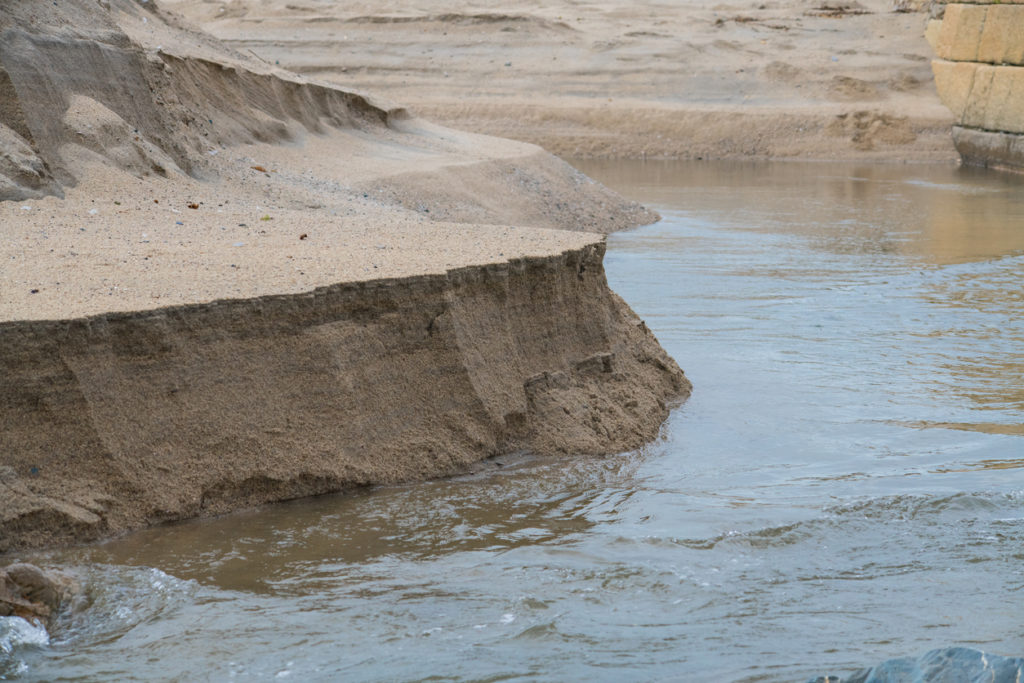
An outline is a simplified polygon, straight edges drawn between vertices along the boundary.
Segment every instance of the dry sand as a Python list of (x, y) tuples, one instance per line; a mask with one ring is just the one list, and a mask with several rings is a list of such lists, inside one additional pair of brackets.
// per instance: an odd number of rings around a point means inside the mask
[[(463, 223), (433, 219), (429, 206), (439, 198), (424, 198), (419, 211), (403, 208), (386, 189), (395, 178), (351, 182), (342, 190), (325, 171), (314, 175), (307, 167), (319, 161), (308, 150), (314, 144), (344, 148), (344, 133), (336, 132), (285, 150), (260, 144), (224, 149), (216, 164), (220, 178), (205, 182), (182, 176), (174, 178), (135, 178), (104, 165), (79, 169), (84, 179), (61, 199), (54, 197), (0, 203), (0, 222), (4, 227), (0, 258), (3, 286), (0, 292), (0, 320), (52, 320), (217, 300), (303, 292), (335, 283), (444, 273), (452, 269), (562, 252), (599, 242), (600, 234), (508, 225)], [(516, 218), (516, 202), (510, 190), (506, 209)], [(301, 153), (311, 156), (303, 166), (300, 159), (285, 159)], [(434, 217), (448, 213), (435, 207)]]
[(404, 109), (354, 92), (329, 89), (226, 48), (156, 7), (120, 0), (105, 9), (90, 0), (53, 5), (18, 2), (1, 11), (0, 80), (6, 110), (0, 118), (0, 141), (6, 141), (0, 169), (0, 240), (0, 321), (74, 318), (101, 313), (306, 291), (338, 282), (443, 273), (450, 269), (560, 253), (594, 243), (599, 237), (565, 230), (602, 233), (655, 220), (655, 214), (612, 193), (533, 145), (451, 130), (409, 116)]
[[(169, 0), (147, 3), (77, 1), (59, 6), (17, 1), (4, 10), (0, 90), (8, 82), (0, 135), (8, 157), (0, 162), (0, 198), (19, 199), (0, 203), (5, 238), (0, 244), (0, 320), (55, 318), (310, 289), (343, 280), (404, 276), (574, 248), (590, 238), (526, 229), (557, 228), (603, 232), (651, 221), (654, 215), (608, 192), (530, 145), (443, 128), (409, 116), (409, 111), (461, 127), (537, 142), (560, 154), (580, 156), (776, 157), (954, 160), (948, 113), (935, 98), (921, 13), (894, 13), (887, 0), (825, 4), (804, 0), (740, 3), (530, 3), (503, 6), (427, 1), (399, 4), (269, 0)], [(131, 75), (116, 89), (89, 80), (113, 68)], [(328, 94), (283, 66), (345, 87), (340, 95)], [(137, 58), (112, 56), (128, 38), (137, 45)], [(61, 55), (33, 36), (64, 42)], [(228, 46), (194, 28), (196, 24), (224, 40)]]
[(526, 0), (501, 4), (439, 0), (348, 2), (321, 0), (164, 0), (170, 6), (243, 53), (348, 87), (367, 89), (403, 103), (413, 111), (447, 125), (534, 142), (566, 157), (619, 157), (868, 159), (893, 161), (952, 161), (957, 158), (950, 139), (951, 114), (937, 100), (930, 65), (932, 51), (924, 37), (926, 12), (895, 12), (892, 0), (709, 0), (614, 2), (607, 0), (541, 2)]

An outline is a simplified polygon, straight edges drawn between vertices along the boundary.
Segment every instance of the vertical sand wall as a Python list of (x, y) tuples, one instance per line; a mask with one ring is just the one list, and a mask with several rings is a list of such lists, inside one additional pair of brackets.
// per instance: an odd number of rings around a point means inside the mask
[(312, 292), (53, 321), (13, 321), (0, 324), (0, 552), (93, 540), (166, 521), (218, 514), (264, 503), (374, 484), (416, 480), (458, 472), (482, 458), (524, 449), (539, 453), (613, 453), (638, 447), (656, 436), (671, 400), (687, 396), (690, 383), (642, 322), (607, 286), (602, 264), (603, 242), (582, 249), (402, 279), (337, 284)]

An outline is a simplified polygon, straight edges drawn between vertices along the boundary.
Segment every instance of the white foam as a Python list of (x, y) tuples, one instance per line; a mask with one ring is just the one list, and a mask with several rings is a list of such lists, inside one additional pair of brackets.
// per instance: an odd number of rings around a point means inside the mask
[(0, 617), (0, 652), (11, 654), (15, 649), (26, 646), (43, 646), (48, 645), (50, 641), (48, 631), (40, 624), (35, 624), (20, 617)]
[(42, 625), (30, 622), (20, 617), (0, 617), (0, 679), (11, 677), (19, 677), (27, 673), (28, 667), (26, 663), (17, 657), (18, 653), (27, 647), (40, 647), (48, 645), (50, 641), (48, 633)]

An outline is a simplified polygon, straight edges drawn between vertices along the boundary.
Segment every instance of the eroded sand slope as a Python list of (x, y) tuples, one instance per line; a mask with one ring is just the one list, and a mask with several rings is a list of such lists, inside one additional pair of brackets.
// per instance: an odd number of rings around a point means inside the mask
[(567, 253), (452, 271), (443, 275), (336, 285), (304, 295), (279, 296), (62, 321), (0, 325), (0, 394), (3, 398), (0, 546), (3, 550), (93, 539), (158, 522), (217, 513), (276, 500), (453, 473), (484, 457), (524, 449), (540, 453), (611, 453), (637, 447), (655, 435), (671, 401), (688, 393), (688, 382), (645, 327), (607, 288), (601, 264), (603, 246), (599, 242)]
[(0, 552), (94, 539), (147, 525), (350, 487), (448, 474), (488, 456), (525, 448), (539, 452), (609, 453), (639, 446), (655, 436), (671, 402), (687, 395), (690, 384), (642, 323), (606, 286), (601, 232), (654, 220), (655, 215), (609, 191), (534, 146), (441, 128), (357, 92), (315, 83), (224, 47), (149, 2), (74, 0), (53, 4), (17, 0), (0, 9), (0, 315)]

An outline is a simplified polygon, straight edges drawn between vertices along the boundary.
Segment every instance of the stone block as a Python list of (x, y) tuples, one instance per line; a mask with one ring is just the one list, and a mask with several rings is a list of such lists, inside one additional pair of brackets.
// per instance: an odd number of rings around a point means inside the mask
[(997, 66), (968, 62), (953, 62), (935, 59), (932, 64), (937, 91), (942, 102), (953, 114), (956, 123), (965, 126), (1005, 132), (1024, 133), (1024, 67), (1010, 66)]
[(978, 127), (984, 127), (995, 72), (995, 68), (989, 65), (974, 64), (974, 74), (967, 92), (964, 108), (958, 122), (965, 126)]
[(978, 43), (976, 61), (998, 64), (1024, 65), (1024, 5), (991, 5), (989, 6), (976, 6), (985, 11), (983, 29)]
[(954, 3), (947, 5), (941, 25), (936, 28), (929, 26), (926, 30), (926, 37), (931, 31), (935, 35), (929, 39), (938, 57), (953, 61), (975, 61), (996, 64), (1024, 65), (1024, 4), (976, 4)]
[(965, 164), (1007, 169), (1024, 172), (1024, 135), (999, 132), (985, 131), (953, 126), (953, 141)]
[[(978, 76), (987, 71), (992, 71), (991, 83), (983, 103), (983, 118), (979, 121), (965, 119), (964, 123), (991, 130), (1019, 133), (1024, 133), (1024, 67), (999, 66), (997, 67), (980, 67)], [(978, 97), (981, 103), (981, 93), (976, 94), (980, 81), (977, 75), (971, 95), (971, 101)]]
[(936, 88), (941, 101), (952, 112), (957, 123), (961, 123), (968, 104), (975, 78), (979, 65), (971, 62), (956, 62), (941, 60), (933, 60), (932, 65)]
[(984, 28), (987, 6), (956, 3), (947, 5), (935, 48), (937, 56), (943, 59), (954, 61), (976, 61), (979, 45)]

